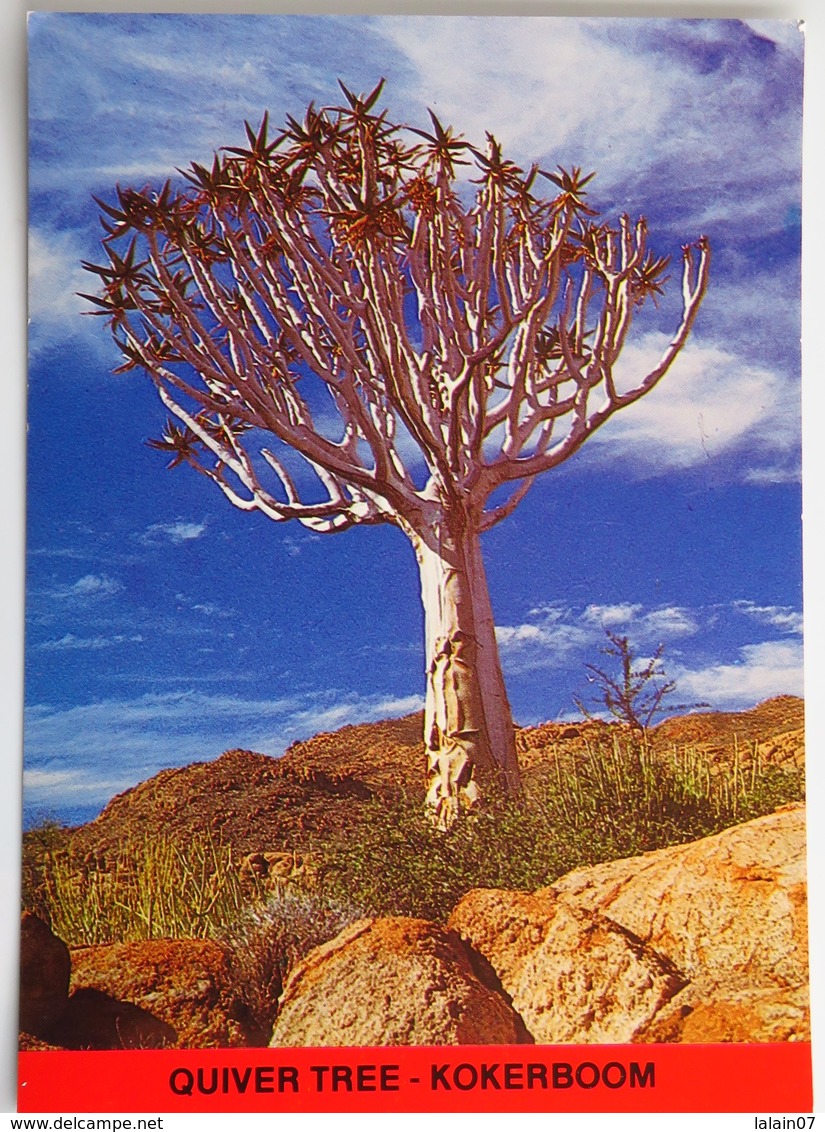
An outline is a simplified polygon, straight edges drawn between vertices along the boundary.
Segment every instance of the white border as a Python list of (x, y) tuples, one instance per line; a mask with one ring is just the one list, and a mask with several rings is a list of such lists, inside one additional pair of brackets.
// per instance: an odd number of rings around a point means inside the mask
[[(820, 3), (724, 3), (713, 0), (692, 4), (660, 2), (541, 3), (536, 0), (438, 0), (337, 3), (333, 0), (306, 0), (302, 3), (247, 2), (240, 10), (226, 0), (123, 0), (104, 3), (53, 2), (42, 7), (53, 11), (126, 12), (366, 13), (474, 14), (805, 19), (806, 35), (806, 97), (804, 219), (805, 284), (803, 310), (804, 392), (806, 691), (808, 769), (810, 782), (809, 865), (812, 912), (812, 965), (821, 952), (825, 882), (818, 879), (818, 863), (825, 860), (825, 835), (822, 751), (825, 723), (823, 644), (825, 637), (823, 474), (825, 448), (819, 434), (825, 411), (825, 358), (822, 346), (823, 290), (819, 267), (825, 260), (825, 226), (817, 213), (825, 201), (823, 162), (825, 70), (825, 17)], [(25, 407), (26, 71), (25, 4), (20, 0), (2, 0), (0, 12), (0, 197), (3, 204), (3, 252), (0, 270), (0, 341), (3, 345), (1, 380), (3, 409), (0, 448), (0, 837), (0, 1113), (15, 1111), (22, 715), (24, 468)], [(695, 1129), (703, 1117), (660, 1114), (655, 1116), (518, 1117), (521, 1127), (585, 1129), (608, 1127), (612, 1130)], [(813, 965), (815, 1100), (825, 1107), (825, 965)], [(294, 1127), (334, 1120), (337, 1128), (377, 1126), (387, 1117), (279, 1118), (279, 1125)], [(163, 1130), (225, 1128), (225, 1117), (166, 1117)], [(713, 1117), (712, 1128), (754, 1128), (753, 1117)], [(244, 1127), (272, 1128), (272, 1117), (244, 1117)], [(427, 1117), (427, 1122), (456, 1128), (456, 1117)], [(421, 1116), (393, 1120), (420, 1126)]]

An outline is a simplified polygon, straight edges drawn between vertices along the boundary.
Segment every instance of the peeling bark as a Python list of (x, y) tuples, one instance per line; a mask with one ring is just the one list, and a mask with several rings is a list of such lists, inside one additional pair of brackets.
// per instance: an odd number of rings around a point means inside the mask
[(464, 811), (476, 805), (487, 792), (518, 789), (519, 779), (512, 715), (502, 675), (485, 573), (477, 534), (469, 530), (454, 535), (445, 522), (437, 527), (432, 539), (415, 538), (414, 544), (420, 571), (422, 600), (425, 616), (427, 676), (424, 735), (427, 756), (426, 803), (437, 829), (448, 830)]

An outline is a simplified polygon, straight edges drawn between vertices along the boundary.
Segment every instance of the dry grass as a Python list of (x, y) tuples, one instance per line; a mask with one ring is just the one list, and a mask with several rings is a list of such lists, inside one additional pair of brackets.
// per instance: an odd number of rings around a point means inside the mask
[(219, 845), (206, 834), (184, 847), (165, 839), (146, 839), (141, 852), (125, 852), (101, 861), (88, 858), (78, 861), (65, 848), (48, 849), (40, 864), (38, 888), (29, 895), (28, 903), (48, 921), (53, 931), (70, 946), (167, 938), (213, 938), (239, 918), (247, 901), (239, 877), (239, 869), (231, 848)]
[(266, 1045), (277, 1011), (277, 1003), (289, 973), (313, 948), (333, 938), (345, 927), (367, 914), (367, 910), (351, 901), (338, 900), (324, 893), (285, 888), (248, 909), (238, 924), (223, 937), (230, 950), (234, 986), (249, 1010), (251, 1022)]

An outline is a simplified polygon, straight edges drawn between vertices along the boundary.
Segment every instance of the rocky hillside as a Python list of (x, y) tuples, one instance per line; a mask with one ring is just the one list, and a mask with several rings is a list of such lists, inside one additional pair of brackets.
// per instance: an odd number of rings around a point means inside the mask
[(806, 1040), (808, 1033), (802, 701), (784, 695), (741, 713), (700, 713), (667, 720), (652, 732), (649, 751), (629, 743), (625, 730), (602, 722), (549, 723), (516, 731), (525, 795), (484, 806), (446, 838), (423, 820), (422, 716), (341, 729), (295, 745), (280, 759), (234, 749), (215, 760), (161, 773), (113, 799), (96, 820), (73, 830), (31, 832), (25, 849), (21, 1028), (27, 1048), (147, 1048), (160, 1046), (415, 1044)]
[[(767, 700), (750, 710), (737, 712), (704, 711), (670, 717), (651, 730), (651, 743), (655, 752), (664, 753), (673, 748), (689, 748), (713, 761), (731, 761), (737, 756), (743, 765), (749, 765), (756, 752), (763, 763), (804, 765), (804, 701), (799, 697), (784, 695)], [(587, 746), (610, 735), (615, 726), (595, 720), (582, 723), (545, 723), (535, 727), (518, 729), (517, 736), (520, 764), (527, 772), (547, 765), (559, 753), (585, 752)]]
[[(423, 791), (422, 714), (418, 713), (396, 720), (345, 727), (292, 745), (280, 760), (245, 750), (230, 750), (216, 760), (164, 771), (112, 799), (98, 818), (72, 832), (72, 854), (99, 857), (161, 834), (186, 841), (206, 830), (241, 853), (307, 847), (358, 826), (364, 805), (375, 799)], [(690, 746), (717, 759), (732, 761), (735, 745), (742, 765), (748, 766), (756, 748), (763, 763), (774, 761), (802, 766), (804, 757), (803, 700), (782, 695), (743, 713), (706, 712), (671, 718), (653, 730), (653, 750)], [(549, 723), (517, 730), (517, 748), (526, 784), (546, 773), (560, 754), (585, 753), (588, 745), (610, 736), (617, 726), (589, 720), (581, 723)]]
[(244, 854), (258, 849), (279, 850), (332, 836), (343, 827), (358, 822), (358, 808), (375, 797), (417, 788), (423, 780), (422, 718), (420, 714), (385, 722), (345, 727), (334, 733), (323, 733), (289, 748), (280, 760), (246, 750), (229, 750), (213, 762), (195, 763), (179, 769), (166, 770), (113, 798), (97, 819), (78, 828), (71, 837), (73, 852), (99, 856), (160, 833), (177, 840), (207, 831)]

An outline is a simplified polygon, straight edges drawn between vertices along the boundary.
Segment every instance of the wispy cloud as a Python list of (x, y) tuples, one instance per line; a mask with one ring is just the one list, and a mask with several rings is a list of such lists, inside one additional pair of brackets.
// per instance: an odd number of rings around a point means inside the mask
[[(585, 663), (592, 662), (605, 643), (605, 630), (628, 637), (639, 657), (664, 643), (666, 650), (665, 665), (668, 675), (677, 680), (679, 698), (710, 702), (716, 707), (747, 707), (767, 697), (783, 693), (802, 694), (802, 642), (787, 638), (801, 631), (801, 612), (785, 606), (763, 606), (743, 599), (726, 606), (691, 609), (677, 606), (646, 608), (640, 603), (591, 604), (580, 610), (562, 605), (539, 606), (531, 611), (529, 621), (497, 630), (504, 668), (511, 675), (547, 671), (583, 671)], [(730, 647), (731, 626), (744, 617), (782, 635), (777, 639)], [(714, 651), (726, 659), (708, 662)]]
[(95, 650), (108, 648), (127, 643), (141, 643), (145, 639), (140, 635), (128, 635), (118, 634), (111, 636), (79, 637), (71, 633), (67, 633), (59, 638), (46, 640), (37, 646), (32, 646), (43, 650), (50, 651)]
[(631, 627), (638, 640), (648, 641), (658, 637), (688, 636), (697, 633), (700, 627), (693, 613), (683, 608), (674, 606), (662, 607), (646, 611), (640, 603), (610, 605), (591, 604), (583, 611), (582, 620), (588, 624), (596, 625), (607, 630)]
[(115, 365), (117, 355), (108, 332), (102, 332), (101, 318), (83, 316), (95, 308), (77, 292), (95, 293), (96, 287), (93, 277), (81, 268), (80, 261), (89, 257), (88, 248), (76, 232), (55, 227), (32, 225), (29, 230), (28, 261), (29, 282), (28, 291), (29, 346), (31, 358), (36, 361), (49, 347), (81, 342), (106, 364)]
[(68, 797), (74, 802), (88, 798), (95, 799), (101, 797), (101, 791), (114, 793), (122, 789), (122, 783), (116, 778), (107, 780), (96, 777), (90, 777), (79, 770), (49, 771), (32, 769), (24, 771), (23, 780), (24, 792), (36, 804), (40, 801), (50, 801), (56, 796), (63, 800)]
[(749, 601), (742, 600), (735, 603), (735, 609), (763, 624), (770, 625), (785, 633), (801, 635), (803, 631), (803, 613), (786, 606), (761, 606)]
[[(767, 21), (757, 34), (738, 21), (664, 21), (537, 18), (385, 17), (377, 25), (411, 63), (404, 94), (414, 106), (428, 106), (478, 143), (490, 129), (519, 160), (589, 165), (598, 169), (604, 187), (618, 184), (638, 196), (671, 195), (683, 212), (704, 210), (703, 222), (729, 222), (750, 211), (771, 228), (781, 226), (785, 201), (797, 198), (800, 145), (799, 89), (802, 36), (794, 26), (773, 25), (780, 47), (766, 40)], [(766, 194), (764, 154), (766, 123), (762, 109), (767, 98), (771, 105), (772, 160), (788, 174), (777, 197)]]
[(328, 706), (314, 706), (294, 712), (286, 728), (285, 734), (297, 736), (338, 729), (349, 724), (370, 722), (409, 714), (423, 708), (424, 702), (420, 695), (410, 695), (405, 697), (373, 697), (366, 699), (358, 697)]
[[(737, 475), (760, 472), (784, 479), (789, 473), (798, 474), (800, 429), (799, 390), (780, 374), (743, 363), (741, 357), (695, 338), (655, 389), (636, 404), (619, 413), (594, 436), (590, 456), (623, 460), (629, 473), (643, 476), (715, 462), (737, 452)], [(666, 346), (667, 337), (653, 333), (638, 343), (627, 345), (616, 367), (620, 387), (631, 384), (654, 367)]]
[(122, 591), (122, 583), (106, 574), (86, 574), (73, 583), (55, 587), (46, 595), (51, 598), (72, 603), (88, 603), (111, 597)]
[(334, 80), (337, 74), (356, 82), (382, 64), (371, 60), (369, 45), (382, 43), (362, 18), (287, 17), (265, 18), (240, 15), (36, 13), (29, 26), (32, 46), (30, 120), (36, 160), (32, 169), (32, 188), (38, 192), (61, 190), (66, 194), (110, 191), (116, 182), (163, 180), (193, 161), (208, 162), (219, 145), (242, 143), (245, 118), (257, 123), (268, 108), (278, 123), (288, 111), (298, 116), (311, 100), (324, 104), (341, 97)]
[(83, 576), (67, 591), (73, 596), (84, 597), (108, 596), (118, 592), (122, 588), (119, 582), (106, 575), (95, 575), (91, 574)]
[[(407, 57), (413, 68), (404, 90), (421, 121), (414, 124), (426, 124), (424, 108), (430, 106), (445, 123), (450, 123), (479, 145), (489, 129), (518, 159), (564, 161), (583, 137), (588, 137), (586, 160), (615, 173), (618, 149), (624, 162), (644, 153), (652, 136), (667, 122), (672, 104), (673, 78), (663, 83), (659, 68), (623, 49), (620, 43), (598, 41), (586, 21), (536, 18), (390, 17), (377, 22), (383, 34)], [(621, 134), (604, 129), (604, 121), (621, 118)]]
[(595, 636), (592, 628), (573, 621), (570, 611), (563, 607), (544, 607), (534, 620), (516, 625), (504, 625), (496, 627), (496, 636), (506, 671), (513, 674), (538, 669), (564, 666), (572, 655), (586, 648)]
[(213, 602), (198, 601), (194, 600), (184, 593), (180, 592), (175, 594), (175, 600), (182, 606), (205, 617), (226, 619), (234, 615), (233, 611), (225, 608)]
[[(668, 677), (676, 680), (679, 701), (707, 702), (720, 709), (747, 708), (766, 698), (781, 694), (802, 694), (802, 640), (790, 639), (801, 633), (802, 614), (791, 607), (762, 605), (744, 599), (729, 604), (690, 609), (675, 605), (647, 608), (638, 602), (594, 603), (579, 609), (559, 604), (536, 606), (525, 623), (497, 630), (505, 671), (511, 675), (554, 671), (559, 674), (583, 673), (585, 664), (595, 661), (606, 643), (605, 631), (627, 636), (640, 661), (662, 643), (666, 649), (664, 664)], [(742, 632), (743, 618), (775, 633), (776, 639), (732, 645), (730, 640)], [(563, 701), (559, 701), (562, 711), (568, 711)]]
[(139, 541), (146, 545), (155, 545), (166, 542), (179, 545), (199, 539), (206, 533), (207, 526), (206, 522), (197, 522), (178, 520), (173, 522), (157, 523), (151, 525), (139, 536)]
[(518, 625), (497, 627), (496, 632), (505, 667), (509, 673), (523, 673), (539, 669), (562, 668), (577, 660), (581, 662), (605, 643), (605, 631), (630, 634), (635, 645), (654, 648), (663, 641), (693, 636), (701, 630), (701, 621), (697, 612), (674, 606), (646, 609), (639, 603), (620, 602), (611, 604), (591, 604), (579, 611), (561, 604), (540, 605), (529, 612), (530, 620)]
[(67, 707), (37, 704), (27, 709), (25, 758), (28, 805), (58, 804), (65, 785), (70, 782), (90, 800), (104, 803), (114, 793), (145, 779), (161, 769), (217, 757), (225, 748), (242, 747), (273, 755), (281, 754), (291, 741), (349, 724), (405, 715), (422, 707), (421, 696), (356, 696), (327, 691), (269, 700), (189, 690), (180, 692), (150, 693), (130, 699), (110, 699)]

